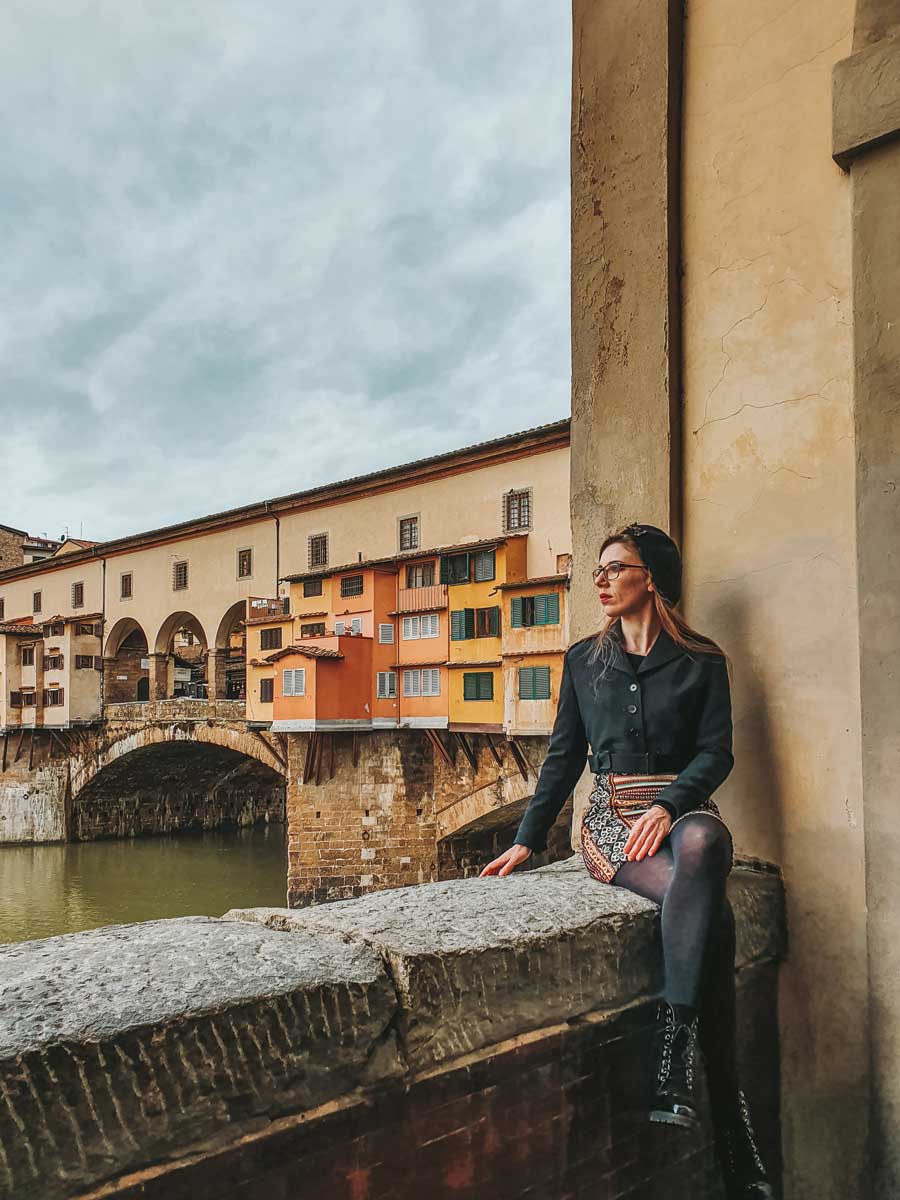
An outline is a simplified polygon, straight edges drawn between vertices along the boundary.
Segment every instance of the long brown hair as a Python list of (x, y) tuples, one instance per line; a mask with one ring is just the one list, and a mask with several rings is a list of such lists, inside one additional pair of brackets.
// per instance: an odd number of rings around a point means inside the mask
[[(677, 645), (688, 653), (700, 653), (721, 656), (730, 665), (726, 654), (716, 642), (692, 628), (673, 604), (663, 598), (657, 589), (652, 592), (656, 613), (662, 628)], [(594, 643), (589, 658), (589, 663), (601, 662), (601, 675), (605, 673), (614, 655), (614, 641), (618, 640), (615, 631), (619, 618), (606, 618), (600, 629), (592, 636)], [(599, 548), (598, 557), (612, 544), (624, 544), (631, 548), (641, 557), (636, 540), (625, 529), (607, 537)]]

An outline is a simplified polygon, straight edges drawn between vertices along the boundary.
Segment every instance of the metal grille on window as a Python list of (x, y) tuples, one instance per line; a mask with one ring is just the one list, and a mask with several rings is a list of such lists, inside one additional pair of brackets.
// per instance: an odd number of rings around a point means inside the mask
[(41, 612), (42, 602), (42, 593), (38, 591), (33, 593), (33, 603), (32, 610), (35, 614)]
[(120, 576), (120, 599), (128, 599), (132, 598), (133, 577), (131, 573), (127, 573)]
[(83, 606), (84, 602), (84, 586), (83, 582), (76, 582), (71, 585), (71, 603), (73, 608)]
[(283, 676), (283, 694), (285, 697), (292, 696), (301, 696), (305, 695), (305, 668), (298, 669), (285, 669), (282, 674)]
[(504, 502), (504, 523), (505, 531), (530, 528), (531, 522), (531, 489), (524, 489), (507, 493)]
[(327, 565), (328, 557), (328, 546), (326, 534), (309, 535), (308, 547), (309, 557), (309, 565), (311, 568)]
[(406, 551), (418, 549), (419, 545), (418, 528), (418, 517), (408, 517), (400, 520), (400, 551)]
[(252, 551), (248, 549), (238, 551), (238, 577), (243, 578), (250, 577), (252, 572)]
[(340, 582), (340, 594), (343, 598), (358, 596), (363, 594), (364, 586), (363, 576), (360, 574), (351, 576), (343, 577)]
[(185, 561), (173, 563), (173, 590), (180, 590), (186, 589), (188, 585), (188, 563)]
[(394, 644), (394, 627), (392, 623), (379, 623), (378, 630), (378, 640), (380, 644)]

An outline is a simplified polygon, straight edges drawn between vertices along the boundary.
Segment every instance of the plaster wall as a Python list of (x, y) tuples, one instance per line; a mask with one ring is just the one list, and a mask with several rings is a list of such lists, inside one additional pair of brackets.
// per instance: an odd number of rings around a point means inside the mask
[(686, 23), (683, 162), (684, 490), (685, 610), (691, 623), (720, 640), (733, 660), (736, 766), (719, 796), (739, 851), (775, 859), (784, 867), (791, 948), (781, 976), (785, 1193), (789, 1199), (860, 1196), (866, 1120), (866, 946), (864, 856), (861, 792), (852, 389), (850, 184), (831, 160), (831, 76), (833, 64), (850, 50), (853, 16), (851, 0), (807, 0), (790, 6), (771, 0), (750, 7), (736, 0), (690, 6)]
[(355, 562), (393, 555), (399, 553), (398, 517), (420, 514), (420, 545), (424, 548), (464, 543), (502, 534), (502, 495), (512, 489), (532, 488), (534, 529), (540, 533), (528, 538), (528, 574), (537, 576), (555, 573), (557, 556), (571, 551), (568, 498), (569, 452), (568, 447), (517, 458), (408, 487), (394, 489), (342, 503), (285, 515), (281, 521), (281, 561), (283, 573), (308, 571), (308, 535), (327, 532), (329, 564), (341, 565)]
[[(33, 613), (33, 596), (36, 591), (41, 591), (41, 612), (34, 617), (38, 623), (56, 615), (76, 615), (80, 612), (88, 614), (102, 611), (102, 564), (101, 560), (76, 563), (62, 568), (50, 560), (42, 571), (22, 578), (0, 581), (0, 598), (4, 599), (5, 620), (9, 621), (23, 619), (31, 621)], [(76, 582), (84, 582), (84, 604), (77, 611), (71, 605), (71, 585)]]

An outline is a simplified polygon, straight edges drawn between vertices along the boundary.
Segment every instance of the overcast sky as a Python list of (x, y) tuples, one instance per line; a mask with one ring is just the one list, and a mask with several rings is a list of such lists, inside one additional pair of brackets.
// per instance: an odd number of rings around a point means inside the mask
[(568, 144), (571, 35), (569, 0), (189, 0), (7, 0), (3, 19), (0, 142), (0, 465), (4, 479), (0, 522), (38, 533), (106, 539), (396, 464), (560, 418), (569, 409)]

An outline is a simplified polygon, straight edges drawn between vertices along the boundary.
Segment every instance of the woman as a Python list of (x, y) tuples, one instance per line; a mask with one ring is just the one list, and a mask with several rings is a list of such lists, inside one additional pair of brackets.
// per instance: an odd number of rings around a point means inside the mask
[(582, 824), (582, 850), (592, 877), (635, 892), (660, 904), (666, 982), (658, 1012), (657, 1076), (649, 1120), (694, 1128), (698, 1125), (693, 1096), (693, 1056), (698, 1037), (704, 1054), (717, 1151), (731, 1200), (764, 1200), (773, 1196), (752, 1134), (746, 1102), (738, 1082), (735, 1040), (734, 917), (724, 890), (732, 862), (732, 837), (710, 797), (733, 767), (730, 691), (726, 656), (713, 641), (693, 631), (675, 609), (681, 594), (682, 563), (676, 544), (661, 530), (650, 525), (632, 525), (604, 540), (593, 576), (605, 617), (600, 632), (571, 646), (565, 656), (556, 721), (538, 783), (511, 847), (480, 873), (504, 876), (546, 845), (546, 835), (582, 773), (590, 744), (596, 782)]

